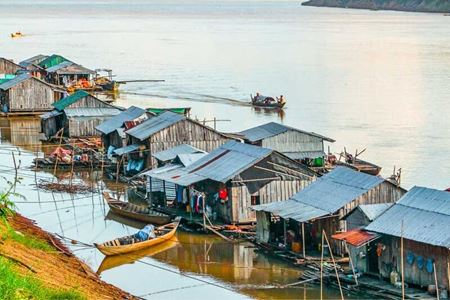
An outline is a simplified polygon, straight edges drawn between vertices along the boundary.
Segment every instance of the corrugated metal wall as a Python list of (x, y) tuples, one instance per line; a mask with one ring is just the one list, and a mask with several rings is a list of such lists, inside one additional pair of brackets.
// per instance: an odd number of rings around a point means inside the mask
[(295, 131), (287, 131), (287, 132), (262, 140), (262, 147), (276, 150), (280, 152), (287, 152), (310, 151), (324, 151), (323, 141), (321, 138), (302, 133)]

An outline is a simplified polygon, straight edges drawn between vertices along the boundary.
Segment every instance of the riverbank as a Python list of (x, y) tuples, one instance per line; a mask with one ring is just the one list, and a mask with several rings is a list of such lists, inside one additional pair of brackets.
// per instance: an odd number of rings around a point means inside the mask
[(385, 0), (381, 1), (369, 0), (338, 0), (340, 1), (332, 0), (310, 0), (301, 4), (306, 6), (325, 7), (348, 8), (360, 9), (381, 10), (391, 10), (400, 11), (417, 12), (440, 13), (450, 13), (450, 2), (445, 0), (424, 0), (420, 1), (412, 0), (401, 1), (397, 0)]
[(83, 262), (76, 257), (54, 236), (38, 227), (33, 221), (18, 214), (8, 219), (9, 223), (0, 222), (0, 275), (3, 279), (0, 285), (0, 298), (5, 299), (125, 299), (135, 299), (131, 295), (112, 285), (104, 282)]

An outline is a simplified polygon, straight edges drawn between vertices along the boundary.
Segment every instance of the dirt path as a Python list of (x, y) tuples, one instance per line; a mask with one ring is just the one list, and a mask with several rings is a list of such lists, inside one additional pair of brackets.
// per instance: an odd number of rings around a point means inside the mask
[[(32, 236), (44, 241), (53, 247), (55, 251), (46, 251), (30, 248), (12, 239), (0, 240), (0, 255), (5, 257), (10, 260), (15, 262), (19, 271), (24, 274), (29, 274), (39, 279), (45, 285), (51, 288), (66, 289), (68, 290), (73, 289), (77, 290), (88, 299), (136, 299), (135, 297), (110, 284), (103, 281), (84, 263), (73, 255), (56, 237), (43, 230), (32, 221), (18, 214), (17, 214), (9, 220), (12, 227), (26, 236)], [(6, 226), (2, 222), (0, 225), (0, 232), (6, 230)]]

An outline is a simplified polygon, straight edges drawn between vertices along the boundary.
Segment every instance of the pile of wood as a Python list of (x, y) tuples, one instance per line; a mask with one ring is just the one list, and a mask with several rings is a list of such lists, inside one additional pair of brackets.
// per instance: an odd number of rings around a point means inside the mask
[(86, 193), (91, 193), (95, 192), (95, 188), (88, 186), (84, 184), (69, 183), (49, 182), (50, 181), (41, 180), (37, 185), (37, 187), (44, 190), (49, 191), (63, 192), (72, 194), (79, 193), (81, 194)]

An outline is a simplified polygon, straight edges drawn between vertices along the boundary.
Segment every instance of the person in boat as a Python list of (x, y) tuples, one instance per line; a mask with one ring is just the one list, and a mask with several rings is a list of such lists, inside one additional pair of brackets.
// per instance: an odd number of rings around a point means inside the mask
[(283, 95), (280, 95), (279, 99), (277, 96), (277, 102), (280, 104), (285, 104), (286, 102), (286, 101)]
[(253, 97), (253, 102), (255, 102), (259, 101), (260, 93), (258, 92), (256, 92), (256, 94), (254, 98)]
[(140, 241), (145, 241), (151, 239), (156, 238), (155, 229), (153, 225), (149, 224), (147, 225), (136, 233), (133, 237)]

